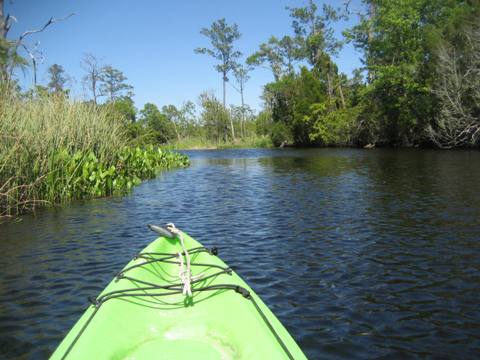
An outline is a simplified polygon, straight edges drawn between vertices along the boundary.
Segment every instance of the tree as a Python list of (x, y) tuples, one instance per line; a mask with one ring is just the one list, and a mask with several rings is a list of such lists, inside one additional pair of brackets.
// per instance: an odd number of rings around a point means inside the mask
[[(218, 72), (222, 74), (223, 86), (223, 105), (226, 109), (226, 82), (229, 80), (228, 77), (229, 72), (233, 70), (238, 59), (242, 54), (234, 49), (234, 42), (239, 39), (241, 35), (236, 24), (229, 26), (223, 18), (212, 23), (211, 28), (204, 28), (199, 32), (211, 41), (211, 48), (199, 48), (195, 49), (195, 52), (201, 54), (208, 54), (220, 62), (215, 68)], [(230, 123), (231, 128), (232, 138), (235, 139), (235, 135), (233, 123)]]
[(364, 0), (368, 12), (366, 16), (361, 16), (359, 23), (344, 34), (364, 55), (364, 62), (368, 75), (369, 83), (363, 96), (363, 100), (369, 113), (364, 116), (374, 119), (379, 132), (378, 139), (380, 143), (398, 146), (419, 143), (424, 141), (425, 128), (431, 123), (438, 109), (435, 98), (430, 90), (437, 76), (435, 69), (437, 66), (434, 61), (437, 44), (433, 45), (432, 39), (441, 28), (445, 29), (446, 20), (466, 7), (465, 3), (446, 0), (400, 0), (393, 2), (374, 0)]
[(278, 40), (275, 36), (271, 36), (267, 43), (262, 43), (260, 46), (258, 51), (248, 57), (246, 61), (248, 65), (255, 66), (260, 66), (266, 63), (268, 63), (274, 77), (275, 82), (279, 80), (281, 76), (283, 71), (282, 66), (282, 60), (280, 52), (278, 46)]
[(233, 122), (227, 110), (212, 93), (205, 92), (200, 95), (200, 101), (202, 108), (200, 116), (208, 137), (218, 142), (223, 139), (226, 143), (228, 139), (228, 122), (233, 126)]
[(288, 75), (292, 75), (294, 72), (293, 64), (295, 60), (298, 56), (298, 49), (296, 45), (294, 40), (289, 36), (283, 36), (278, 43), (279, 48), (279, 52), (281, 56), (283, 65), (285, 68), (284, 72)]
[(137, 111), (131, 98), (127, 96), (123, 96), (114, 100), (110, 103), (113, 108), (115, 113), (119, 114), (122, 117), (129, 122), (135, 122)]
[(134, 95), (132, 91), (133, 87), (124, 82), (128, 79), (120, 70), (116, 69), (109, 65), (103, 67), (101, 72), (100, 79), (100, 91), (103, 96), (107, 96), (109, 101), (113, 101), (118, 98), (124, 95), (131, 97)]
[[(48, 27), (53, 24), (67, 19), (76, 14), (72, 13), (63, 18), (55, 18), (51, 17), (41, 28), (24, 31), (16, 40), (8, 40), (7, 36), (11, 28), (13, 23), (17, 21), (15, 17), (9, 14), (5, 16), (4, 5), (4, 0), (0, 0), (0, 81), (9, 83), (12, 77), (14, 70), (18, 67), (24, 68), (27, 64), (27, 62), (23, 57), (19, 55), (19, 47), (24, 49), (35, 62), (34, 54), (36, 54), (28, 49), (28, 48), (23, 42), (25, 38), (31, 35), (42, 32)], [(37, 65), (33, 62), (34, 67)]]
[(95, 104), (97, 104), (98, 90), (99, 85), (101, 81), (102, 69), (98, 59), (94, 55), (86, 53), (88, 54), (85, 54), (81, 65), (83, 69), (86, 73), (82, 79), (83, 83), (92, 93), (92, 97)]
[(187, 101), (182, 104), (180, 111), (181, 116), (180, 121), (180, 133), (182, 137), (191, 136), (197, 136), (201, 133), (201, 128), (198, 119), (196, 115), (196, 108), (195, 104), (191, 101)]
[(156, 105), (152, 103), (146, 103), (143, 108), (140, 112), (140, 121), (145, 123), (147, 127), (153, 131), (154, 135), (156, 141), (160, 143), (164, 143), (174, 137), (173, 127), (171, 123), (165, 115), (161, 113)]
[[(444, 44), (439, 48), (437, 56), (437, 80), (432, 91), (438, 98), (440, 102), (440, 110), (434, 124), (427, 127), (427, 132), (430, 139), (440, 148), (450, 148), (462, 146), (472, 146), (477, 145), (480, 138), (480, 26), (466, 28), (463, 34), (463, 41), (456, 41), (451, 44)], [(462, 49), (457, 48), (465, 43)]]
[(180, 111), (178, 110), (176, 106), (172, 105), (167, 105), (162, 107), (162, 112), (169, 120), (172, 124), (178, 141), (179, 139), (180, 141), (180, 133), (177, 124), (181, 122), (182, 115)]
[(50, 80), (47, 86), (50, 91), (57, 94), (64, 93), (64, 87), (68, 80), (68, 79), (62, 66), (57, 64), (54, 64), (47, 69), (50, 79)]
[(262, 43), (260, 46), (258, 51), (248, 57), (246, 63), (252, 66), (260, 66), (266, 63), (268, 63), (274, 77), (274, 81), (278, 81), (283, 74), (293, 74), (293, 64), (298, 50), (295, 45), (294, 40), (289, 36), (285, 36), (279, 41), (275, 36), (271, 36), (267, 43)]
[(245, 118), (246, 108), (244, 100), (244, 92), (246, 84), (250, 78), (249, 74), (250, 68), (246, 66), (239, 63), (235, 66), (234, 70), (234, 74), (236, 82), (238, 86), (236, 89), (241, 95), (241, 125), (240, 127), (241, 131), (241, 136), (245, 138)]
[(324, 4), (322, 16), (317, 14), (317, 7), (313, 0), (309, 0), (307, 6), (296, 8), (286, 8), (290, 11), (290, 15), (293, 19), (292, 24), (295, 34), (295, 41), (298, 47), (297, 56), (300, 59), (306, 59), (312, 66), (317, 68), (324, 67), (327, 81), (327, 89), (330, 99), (333, 95), (334, 87), (333, 63), (330, 59), (330, 55), (336, 55), (341, 47), (341, 43), (335, 38), (333, 30), (330, 25), (331, 21), (338, 20), (339, 17), (336, 12), (331, 6)]
[(337, 12), (331, 6), (324, 4), (322, 16), (317, 14), (317, 7), (313, 0), (309, 0), (305, 7), (293, 8), (287, 7), (293, 20), (292, 25), (295, 35), (295, 40), (299, 48), (298, 57), (307, 59), (313, 67), (315, 66), (323, 53), (337, 54), (342, 44), (335, 38), (333, 30), (330, 25), (331, 22), (339, 19)]

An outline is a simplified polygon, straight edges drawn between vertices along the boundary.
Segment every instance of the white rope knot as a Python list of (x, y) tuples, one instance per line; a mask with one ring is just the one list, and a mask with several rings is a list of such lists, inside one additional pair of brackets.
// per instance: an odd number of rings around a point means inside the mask
[(190, 262), (190, 255), (185, 247), (183, 235), (181, 231), (172, 223), (168, 223), (166, 226), (167, 230), (168, 230), (179, 238), (181, 245), (183, 253), (186, 259), (186, 269), (185, 266), (184, 259), (181, 252), (178, 253), (180, 270), (179, 271), (179, 278), (183, 284), (183, 288), (182, 293), (184, 295), (192, 296), (191, 284), (192, 278)]

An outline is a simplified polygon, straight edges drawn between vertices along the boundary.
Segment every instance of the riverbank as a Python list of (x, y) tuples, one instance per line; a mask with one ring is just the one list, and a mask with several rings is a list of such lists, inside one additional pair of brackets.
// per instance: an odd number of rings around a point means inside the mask
[(0, 102), (0, 220), (34, 210), (37, 206), (45, 206), (66, 202), (72, 200), (106, 196), (128, 192), (135, 185), (146, 179), (154, 177), (161, 170), (188, 165), (188, 158), (184, 155), (152, 146), (132, 147), (125, 133), (125, 120), (114, 111), (112, 106), (70, 101), (63, 96), (50, 96), (42, 98), (26, 98), (14, 93), (3, 92)]
[(189, 137), (174, 141), (161, 146), (162, 149), (169, 150), (216, 150), (227, 149), (258, 148), (274, 148), (273, 144), (271, 140), (268, 136), (248, 136), (250, 137), (240, 138), (234, 141), (218, 142), (201, 137)]

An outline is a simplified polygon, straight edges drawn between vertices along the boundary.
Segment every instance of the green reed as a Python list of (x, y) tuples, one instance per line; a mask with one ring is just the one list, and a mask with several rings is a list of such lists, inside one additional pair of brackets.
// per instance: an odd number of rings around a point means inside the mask
[(39, 205), (54, 204), (72, 200), (123, 193), (129, 190), (143, 179), (154, 177), (159, 171), (176, 166), (188, 166), (188, 160), (185, 156), (148, 146), (143, 148), (130, 146), (129, 141), (125, 133), (125, 123), (110, 106), (71, 101), (62, 96), (52, 96), (35, 99), (20, 98), (18, 94), (0, 91), (0, 218), (10, 217), (33, 209)]

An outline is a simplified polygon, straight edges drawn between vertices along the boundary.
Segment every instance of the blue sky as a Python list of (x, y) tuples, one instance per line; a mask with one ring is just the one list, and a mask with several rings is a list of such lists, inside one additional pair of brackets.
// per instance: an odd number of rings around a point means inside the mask
[[(80, 81), (83, 75), (80, 64), (84, 53), (91, 53), (124, 72), (134, 89), (136, 106), (140, 108), (147, 102), (153, 102), (160, 107), (167, 104), (181, 105), (184, 101), (191, 100), (196, 103), (199, 94), (205, 90), (213, 90), (220, 99), (222, 86), (221, 77), (214, 69), (215, 61), (205, 55), (194, 54), (194, 48), (209, 45), (207, 39), (198, 32), (203, 27), (208, 27), (213, 21), (224, 17), (228, 23), (238, 23), (242, 36), (236, 47), (246, 55), (255, 52), (261, 42), (265, 42), (271, 35), (280, 36), (292, 33), (291, 22), (285, 6), (304, 6), (305, 0), (245, 0), (241, 1), (225, 0), (144, 0), (140, 1), (112, 0), (5, 0), (6, 13), (14, 15), (18, 21), (11, 30), (8, 38), (13, 38), (23, 31), (43, 25), (51, 16), (59, 18), (75, 11), (76, 15), (61, 23), (54, 24), (43, 32), (27, 38), (30, 45), (38, 41), (45, 61), (39, 68), (38, 75), (39, 83), (48, 83), (46, 68), (55, 63), (59, 63), (74, 80), (71, 85), (73, 96), (80, 98), (85, 95)], [(254, 70), (246, 87), (245, 100), (252, 108), (260, 110), (262, 86), (273, 79), (269, 70), (259, 69)], [(360, 66), (359, 53), (350, 45), (346, 45), (336, 60), (341, 71), (351, 76), (352, 69)], [(239, 105), (240, 97), (232, 87), (227, 87), (227, 103)], [(335, 31), (339, 36), (342, 30), (352, 25), (355, 19), (335, 24)], [(31, 83), (30, 71), (25, 76), (19, 73), (22, 85), (27, 88)], [(338, 7), (343, 1), (326, 1)]]

